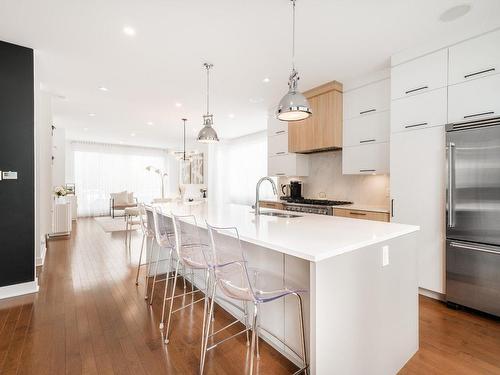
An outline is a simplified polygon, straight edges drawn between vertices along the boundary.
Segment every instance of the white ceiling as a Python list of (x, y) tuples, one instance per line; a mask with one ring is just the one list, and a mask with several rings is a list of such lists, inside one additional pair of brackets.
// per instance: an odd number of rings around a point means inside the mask
[[(178, 145), (182, 133), (180, 117), (188, 117), (188, 135), (193, 137), (201, 126), (202, 114), (205, 110), (205, 73), (202, 67), (204, 61), (213, 62), (211, 109), (215, 116), (215, 127), (221, 138), (230, 138), (265, 129), (267, 108), (275, 105), (286, 90), (290, 64), (290, 45), (291, 9), (289, 0), (216, 0), (210, 1), (158, 0), (0, 0), (0, 39), (37, 49), (41, 81), (47, 90), (64, 98), (54, 99), (53, 111), (56, 126), (66, 128), (69, 138), (159, 146)], [(500, 0), (297, 0), (297, 66), (301, 75), (301, 89), (304, 90), (333, 79), (342, 81), (389, 66), (389, 57), (395, 53), (440, 36), (448, 36), (459, 31), (477, 33), (499, 26)], [(444, 23), (439, 21), (439, 16), (444, 10), (464, 2), (473, 5), (470, 13), (454, 22)], [(136, 35), (130, 38), (121, 31), (125, 25), (136, 29)], [(109, 88), (108, 92), (99, 91), (99, 85)], [(266, 77), (270, 78), (269, 84), (261, 81)], [(182, 103), (182, 108), (175, 107), (176, 102)]]

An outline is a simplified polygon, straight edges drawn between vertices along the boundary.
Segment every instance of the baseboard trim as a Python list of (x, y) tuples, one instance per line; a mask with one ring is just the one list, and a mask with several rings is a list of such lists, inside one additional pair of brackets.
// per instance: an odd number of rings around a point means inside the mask
[(437, 292), (422, 288), (419, 288), (419, 294), (431, 298), (441, 301), (445, 301), (446, 300), (445, 295)]
[(47, 250), (46, 243), (47, 240), (44, 241), (40, 243), (40, 256), (35, 259), (36, 266), (43, 266), (44, 264), (46, 254)]
[(37, 279), (33, 281), (1, 287), (0, 288), (0, 299), (4, 299), (38, 292), (39, 288), (38, 284)]

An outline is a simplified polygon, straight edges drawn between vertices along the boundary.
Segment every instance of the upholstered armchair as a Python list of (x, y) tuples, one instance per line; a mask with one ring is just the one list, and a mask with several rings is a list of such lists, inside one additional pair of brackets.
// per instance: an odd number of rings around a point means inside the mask
[(117, 193), (110, 193), (110, 216), (115, 217), (115, 210), (124, 210), (129, 207), (136, 207), (138, 204), (137, 198), (135, 197), (133, 192), (124, 191)]

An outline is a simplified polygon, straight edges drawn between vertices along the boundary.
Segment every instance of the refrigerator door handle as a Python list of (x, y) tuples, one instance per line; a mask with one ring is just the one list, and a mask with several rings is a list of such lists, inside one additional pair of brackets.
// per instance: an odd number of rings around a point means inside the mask
[(448, 198), (448, 227), (452, 229), (455, 225), (453, 205), (453, 185), (454, 187), (453, 178), (454, 177), (453, 170), (454, 165), (453, 156), (453, 150), (455, 147), (455, 143), (451, 142), (448, 145)]
[(476, 251), (493, 254), (500, 255), (500, 251), (498, 251), (490, 250), (487, 246), (483, 247), (479, 246), (466, 244), (457, 242), (450, 242), (450, 246), (452, 247), (459, 248)]

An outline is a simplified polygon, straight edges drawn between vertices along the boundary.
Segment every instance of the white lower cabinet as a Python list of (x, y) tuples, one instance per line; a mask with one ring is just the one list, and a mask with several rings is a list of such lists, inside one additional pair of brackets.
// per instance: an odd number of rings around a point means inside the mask
[(391, 112), (391, 132), (407, 131), (440, 125), (444, 125), (447, 121), (447, 87), (404, 98), (397, 99), (392, 101)]
[(438, 293), (445, 293), (445, 166), (445, 130), (443, 126), (391, 134), (390, 186), (392, 202), (392, 222), (417, 225), (421, 227), (418, 233), (418, 266), (419, 286)]
[(458, 84), (448, 87), (448, 122), (450, 123), (477, 120), (484, 118), (496, 116), (500, 116), (500, 74), (489, 76)]
[(282, 155), (270, 156), (268, 158), (268, 176), (308, 176), (309, 172), (309, 159), (307, 155), (290, 153)]
[(342, 166), (343, 174), (385, 174), (389, 173), (389, 142), (382, 143), (368, 144), (356, 146), (344, 147), (342, 151)]

